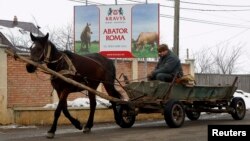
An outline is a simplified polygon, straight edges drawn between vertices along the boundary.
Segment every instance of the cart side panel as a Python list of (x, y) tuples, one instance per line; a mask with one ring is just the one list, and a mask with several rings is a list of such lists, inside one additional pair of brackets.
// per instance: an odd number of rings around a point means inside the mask
[(233, 86), (228, 85), (222, 86), (206, 86), (198, 85), (191, 87), (186, 86), (181, 84), (174, 84), (171, 90), (168, 94), (169, 89), (171, 84), (170, 83), (154, 80), (156, 81), (152, 81), (144, 82), (145, 81), (139, 82), (133, 82), (125, 86), (127, 92), (130, 99), (135, 99), (139, 97), (144, 97), (143, 100), (145, 98), (150, 100), (159, 99), (164, 99), (167, 95), (167, 98), (171, 98), (175, 99), (193, 101), (201, 101), (226, 100), (230, 100), (233, 96), (234, 93), (237, 88)]
[(193, 88), (191, 87), (187, 87), (183, 85), (179, 84), (175, 84), (177, 85), (174, 85), (169, 96), (169, 98), (175, 99), (179, 99), (181, 100), (185, 99), (185, 100), (189, 98), (190, 97), (195, 97), (191, 95), (193, 95)]
[(216, 100), (220, 100), (224, 99), (227, 100), (232, 98), (236, 88), (231, 86), (199, 86), (189, 87), (181, 86), (175, 85), (177, 86), (174, 86), (171, 93), (170, 98), (174, 98), (182, 100), (197, 101), (207, 101), (207, 100), (211, 101)]
[(147, 82), (141, 81), (143, 82), (133, 82), (125, 86), (125, 88), (130, 99), (136, 98), (142, 96), (152, 97), (157, 98), (162, 98), (165, 94), (167, 91), (170, 84), (165, 82), (157, 81), (151, 81)]

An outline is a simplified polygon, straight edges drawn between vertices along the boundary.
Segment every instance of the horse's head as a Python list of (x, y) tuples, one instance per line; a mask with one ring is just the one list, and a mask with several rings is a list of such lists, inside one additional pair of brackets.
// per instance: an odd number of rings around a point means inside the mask
[(89, 23), (87, 23), (84, 30), (85, 32), (86, 33), (90, 35), (91, 33), (92, 35), (92, 32), (90, 28), (91, 24)]
[(33, 60), (33, 61), (41, 63), (45, 61), (46, 58), (44, 57), (51, 55), (47, 53), (51, 53), (48, 50), (48, 43), (49, 45), (48, 40), (49, 35), (48, 33), (43, 37), (36, 37), (31, 33), (30, 32), (31, 41), (32, 39), (33, 43), (30, 49), (31, 60)]
[[(35, 62), (40, 63), (46, 62), (50, 56), (51, 48), (51, 46), (49, 50), (48, 43), (49, 45), (48, 40), (49, 35), (48, 33), (43, 37), (36, 37), (31, 33), (30, 32), (31, 41), (32, 39), (33, 43), (31, 47), (30, 48), (30, 59)], [(35, 72), (36, 68), (36, 67), (30, 64), (28, 64), (27, 63), (26, 68), (29, 73)]]

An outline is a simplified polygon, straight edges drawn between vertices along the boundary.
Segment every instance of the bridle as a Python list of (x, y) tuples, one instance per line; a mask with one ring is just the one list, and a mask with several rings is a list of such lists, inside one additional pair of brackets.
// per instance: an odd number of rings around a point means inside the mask
[[(69, 67), (67, 70), (62, 70), (58, 72), (58, 73), (66, 75), (67, 74), (75, 75), (76, 74), (76, 70), (73, 64), (69, 58), (65, 53), (61, 53), (61, 55), (58, 59), (50, 61), (52, 60), (50, 60), (51, 56), (52, 47), (51, 45), (48, 41), (44, 46), (43, 49), (44, 47), (43, 51), (39, 57), (40, 58), (38, 59), (43, 61), (40, 61), (40, 63), (50, 64), (59, 62), (60, 60), (64, 59)], [(34, 42), (30, 48), (30, 50), (31, 50), (34, 44)], [(46, 44), (47, 46), (47, 53), (46, 50)], [(45, 58), (42, 60), (43, 56)]]
[[(42, 53), (40, 55), (38, 59), (38, 60), (42, 60), (42, 61), (39, 62), (47, 64), (50, 63), (55, 63), (62, 59), (63, 57), (63, 55), (60, 55), (62, 56), (58, 58), (58, 59), (50, 61), (51, 56), (51, 52), (52, 48), (50, 43), (47, 42), (44, 46), (43, 48), (44, 48)], [(34, 44), (35, 43), (33, 43), (30, 48), (30, 50), (31, 50)], [(47, 53), (46, 50), (46, 44), (47, 46)], [(42, 59), (44, 57), (43, 61)]]

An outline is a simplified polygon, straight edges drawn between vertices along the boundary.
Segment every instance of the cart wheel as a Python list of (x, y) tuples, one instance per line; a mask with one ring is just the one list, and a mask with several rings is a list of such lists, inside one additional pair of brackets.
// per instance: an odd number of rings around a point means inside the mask
[(201, 113), (200, 112), (192, 111), (186, 111), (186, 116), (187, 114), (188, 119), (192, 120), (192, 121), (200, 119), (199, 118)]
[(170, 100), (165, 104), (164, 115), (165, 121), (168, 126), (172, 128), (176, 128), (182, 126), (184, 122), (185, 118), (185, 113), (182, 103), (176, 100), (172, 99)]
[(129, 111), (127, 106), (121, 105), (119, 105), (115, 108), (117, 108), (118, 114), (119, 117), (116, 119), (115, 119), (117, 124), (122, 128), (128, 128), (132, 127), (135, 122), (135, 115), (130, 114), (129, 116)]
[(246, 109), (245, 103), (243, 99), (240, 97), (234, 97), (232, 100), (231, 105), (230, 103), (230, 108), (231, 106), (234, 110), (231, 114), (233, 118), (233, 119), (237, 120), (241, 120), (245, 117)]

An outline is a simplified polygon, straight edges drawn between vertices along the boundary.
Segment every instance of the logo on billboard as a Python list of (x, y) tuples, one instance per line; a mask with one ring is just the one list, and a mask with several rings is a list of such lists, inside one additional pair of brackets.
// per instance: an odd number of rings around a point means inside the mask
[(107, 13), (106, 20), (107, 22), (114, 21), (125, 21), (126, 19), (124, 15), (124, 11), (122, 7), (118, 8), (120, 9), (115, 9), (109, 8)]

